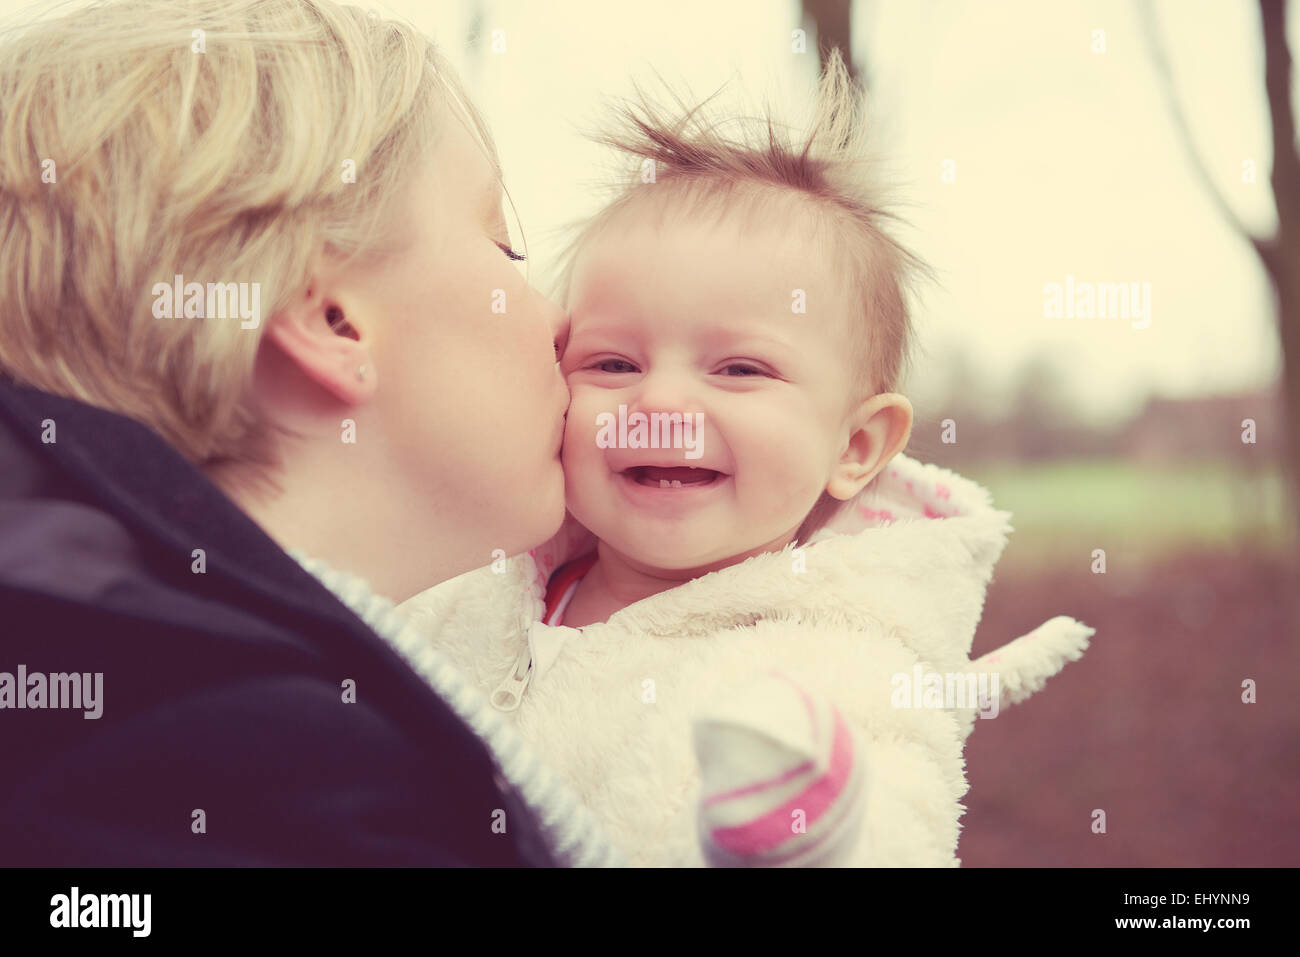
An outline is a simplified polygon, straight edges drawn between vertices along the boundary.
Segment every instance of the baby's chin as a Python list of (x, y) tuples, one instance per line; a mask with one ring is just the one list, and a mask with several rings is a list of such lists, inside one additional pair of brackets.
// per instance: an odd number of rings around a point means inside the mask
[(625, 513), (611, 522), (609, 515), (599, 513), (587, 516), (578, 498), (572, 496), (567, 503), (572, 516), (608, 550), (612, 550), (624, 561), (650, 575), (684, 581), (745, 560), (761, 543), (720, 541), (716, 522), (704, 517), (697, 523), (683, 522), (675, 528), (673, 523), (643, 522)]
[(616, 540), (606, 540), (593, 531), (601, 542), (616, 551), (625, 561), (654, 576), (685, 581), (742, 561), (749, 555), (748, 550), (742, 547), (720, 550), (716, 547), (684, 547), (678, 543), (662, 548), (646, 548), (644, 543), (624, 545)]

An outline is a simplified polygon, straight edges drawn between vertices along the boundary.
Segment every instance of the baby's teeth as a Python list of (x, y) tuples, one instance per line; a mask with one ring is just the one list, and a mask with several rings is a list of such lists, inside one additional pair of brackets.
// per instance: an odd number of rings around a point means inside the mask
[(682, 488), (682, 483), (678, 480), (672, 480), (660, 479), (660, 488)]
[(667, 488), (671, 486), (669, 480), (661, 479), (660, 482), (660, 488)]
[(678, 480), (673, 480), (670, 485), (674, 488), (682, 488), (682, 483)]

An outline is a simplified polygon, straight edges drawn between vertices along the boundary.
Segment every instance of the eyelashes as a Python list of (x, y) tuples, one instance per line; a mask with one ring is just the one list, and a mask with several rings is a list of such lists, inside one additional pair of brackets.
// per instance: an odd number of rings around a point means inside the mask
[(518, 262), (526, 261), (526, 256), (516, 251), (508, 245), (500, 242), (495, 243), (510, 260)]
[(733, 363), (723, 367), (727, 370), (736, 369), (742, 369), (747, 374), (740, 376), (735, 376), (736, 378), (755, 377), (771, 377), (769, 373), (762, 369), (751, 365), (740, 363)]
[[(635, 367), (629, 361), (618, 359), (606, 359), (592, 365), (589, 368), (602, 372), (613, 374), (625, 374), (635, 371)], [(628, 367), (630, 369), (614, 371), (604, 368), (606, 365), (617, 365), (617, 363)]]
[[(614, 375), (631, 374), (638, 371), (633, 363), (622, 359), (605, 359), (586, 367), (587, 369)], [(729, 363), (720, 368), (725, 372), (732, 370), (742, 370), (743, 374), (729, 377), (734, 378), (774, 378), (773, 374), (762, 368), (746, 363)], [(623, 365), (629, 368), (620, 370), (612, 370), (604, 367), (608, 365)]]

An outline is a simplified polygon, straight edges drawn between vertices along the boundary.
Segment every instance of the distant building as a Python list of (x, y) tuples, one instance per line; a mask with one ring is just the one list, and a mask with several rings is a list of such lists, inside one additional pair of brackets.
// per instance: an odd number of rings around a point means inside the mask
[[(941, 419), (919, 408), (908, 450), (913, 457), (955, 469), (971, 463), (994, 461), (1043, 461), (1076, 458), (1118, 458), (1148, 464), (1194, 460), (1276, 463), (1281, 460), (1287, 425), (1279, 390), (1269, 389), (1250, 393), (1182, 399), (1151, 397), (1143, 409), (1122, 425), (1103, 430), (1085, 427), (1076, 422), (1023, 407), (1009, 419), (983, 420), (968, 414), (957, 422), (957, 443), (943, 444)], [(1255, 444), (1242, 444), (1244, 419), (1255, 422)]]
[[(1115, 439), (1114, 448), (1123, 457), (1139, 461), (1154, 462), (1192, 458), (1221, 459), (1231, 451), (1240, 454), (1254, 454), (1259, 458), (1273, 460), (1280, 458), (1287, 427), (1284, 407), (1278, 389), (1244, 394), (1178, 399), (1152, 396), (1143, 409), (1121, 429)], [(1249, 419), (1255, 422), (1255, 445), (1243, 445), (1243, 421)]]

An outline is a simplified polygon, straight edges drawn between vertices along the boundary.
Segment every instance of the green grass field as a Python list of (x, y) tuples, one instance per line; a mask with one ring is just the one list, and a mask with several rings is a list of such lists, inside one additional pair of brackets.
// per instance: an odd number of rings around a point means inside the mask
[(1120, 460), (1084, 460), (1030, 464), (971, 466), (961, 472), (989, 489), (996, 507), (1011, 512), (1014, 531), (1002, 563), (1019, 567), (1032, 564), (1073, 562), (1099, 548), (1123, 551), (1126, 561), (1153, 562), (1190, 550), (1208, 550), (1278, 552), (1286, 547), (1288, 521), (1280, 469), (1245, 471), (1220, 463), (1139, 464)]

